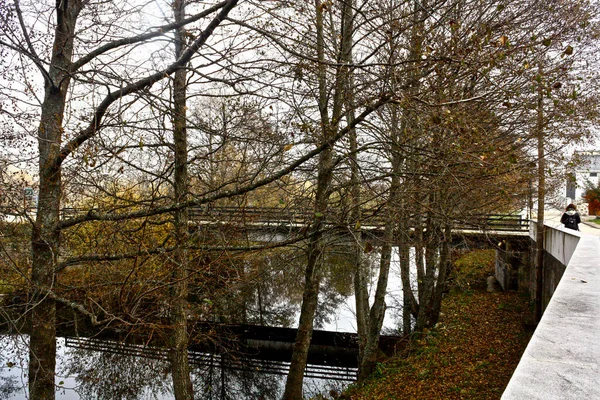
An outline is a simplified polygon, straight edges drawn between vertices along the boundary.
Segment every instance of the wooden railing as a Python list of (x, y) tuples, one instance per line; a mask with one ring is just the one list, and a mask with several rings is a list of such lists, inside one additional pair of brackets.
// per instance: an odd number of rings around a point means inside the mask
[[(192, 207), (190, 211), (190, 219), (196, 221), (206, 221), (230, 223), (298, 224), (307, 224), (311, 222), (315, 212), (307, 209), (267, 207)], [(516, 231), (528, 231), (530, 222), (519, 215), (509, 214), (477, 214), (453, 219), (451, 224), (454, 229), (467, 230)], [(365, 227), (384, 227), (387, 219), (384, 213), (379, 210), (365, 208), (362, 212), (361, 225)], [(345, 226), (350, 222), (349, 213), (345, 213), (338, 210), (330, 210), (325, 214), (325, 219), (329, 224)], [(410, 216), (407, 226), (414, 226), (414, 216)]]
[[(197, 206), (190, 208), (189, 213), (191, 222), (219, 223), (241, 225), (248, 224), (261, 225), (298, 226), (310, 224), (314, 217), (314, 211), (304, 208), (237, 206)], [(453, 217), (451, 224), (453, 229), (465, 231), (473, 230), (511, 232), (526, 232), (529, 227), (529, 221), (513, 214), (476, 214), (459, 217)], [(383, 208), (364, 208), (361, 212), (361, 225), (366, 229), (379, 229), (384, 227), (387, 219)], [(334, 226), (347, 226), (350, 222), (350, 213), (337, 209), (332, 209), (327, 211), (324, 216), (327, 223)], [(90, 211), (86, 209), (70, 208), (62, 208), (61, 213), (61, 218), (66, 219), (85, 214)], [(414, 216), (408, 216), (407, 226), (415, 226)], [(18, 215), (17, 213), (9, 212), (0, 208), (0, 214), (11, 215)], [(35, 210), (27, 210), (30, 216), (34, 215)], [(97, 210), (100, 214), (103, 210)]]

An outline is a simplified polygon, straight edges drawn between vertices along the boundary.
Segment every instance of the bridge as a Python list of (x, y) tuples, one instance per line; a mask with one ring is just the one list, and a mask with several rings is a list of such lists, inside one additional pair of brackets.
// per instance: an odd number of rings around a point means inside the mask
[[(314, 211), (301, 208), (257, 207), (248, 206), (244, 207), (194, 207), (190, 209), (190, 219), (197, 222), (212, 223), (225, 223), (280, 227), (286, 228), (309, 225), (314, 217)], [(473, 230), (515, 232), (528, 232), (529, 221), (519, 215), (509, 214), (474, 214), (465, 219), (453, 219), (452, 224), (455, 229), (463, 231)], [(379, 208), (365, 208), (361, 210), (361, 228), (367, 231), (381, 229), (385, 226), (387, 215)], [(331, 209), (326, 213), (325, 218), (327, 224), (332, 225), (346, 226), (349, 222), (349, 213), (341, 210)], [(410, 216), (408, 226), (414, 220), (414, 216)]]
[[(226, 231), (257, 232), (276, 232), (289, 235), (298, 234), (309, 227), (314, 218), (314, 211), (302, 208), (278, 207), (226, 207), (190, 207), (189, 214), (191, 230), (206, 227), (214, 230), (216, 226)], [(264, 364), (264, 369), (282, 374), (286, 373), (296, 335), (296, 329), (248, 326), (231, 327), (226, 328), (242, 339), (244, 349), (249, 354), (254, 354), (246, 361), (255, 368), (259, 368), (259, 364)], [(333, 332), (315, 331), (308, 360), (318, 375), (343, 380), (355, 378), (357, 351), (357, 339), (355, 334), (341, 334)], [(516, 214), (479, 214), (467, 216), (468, 218), (452, 220), (453, 230), (461, 235), (504, 237), (523, 239), (529, 236), (529, 221)], [(363, 216), (360, 229), (372, 237), (382, 235), (386, 222), (385, 213), (379, 208), (366, 208), (361, 211)], [(350, 221), (349, 215), (341, 210), (332, 210), (325, 215), (326, 228), (339, 232), (347, 232)], [(91, 210), (75, 208), (62, 208), (61, 219), (67, 219), (87, 214)], [(202, 363), (209, 349), (197, 348), (193, 354), (194, 362)], [(97, 342), (87, 341), (84, 346), (100, 348), (104, 345)], [(119, 214), (120, 210), (93, 210), (99, 213)], [(398, 338), (384, 338), (380, 339), (384, 345), (391, 340), (397, 342)], [(336, 367), (331, 371), (324, 371), (324, 364)], [(77, 345), (83, 345), (84, 341), (79, 341)], [(28, 210), (31, 214), (36, 210)]]
[[(265, 231), (269, 230), (284, 233), (291, 233), (306, 229), (312, 222), (315, 216), (314, 211), (307, 208), (293, 207), (222, 206), (221, 206), (198, 206), (189, 208), (190, 223), (198, 225), (220, 226), (246, 230)], [(448, 219), (451, 223), (454, 231), (464, 234), (473, 235), (494, 233), (501, 236), (528, 236), (529, 220), (523, 218), (518, 214), (501, 214), (474, 214), (459, 218)], [(375, 234), (383, 231), (387, 218), (381, 207), (364, 207), (361, 211), (361, 231)], [(349, 210), (333, 209), (326, 211), (325, 220), (326, 226), (331, 229), (346, 229), (350, 222)], [(86, 214), (90, 210), (74, 208), (62, 208), (60, 217), (64, 219)], [(409, 216), (408, 226), (414, 225), (415, 216)], [(118, 214), (118, 211), (112, 211), (94, 210), (98, 212)]]
[[(189, 224), (198, 228), (208, 227), (225, 231), (229, 234), (237, 232), (253, 232), (255, 241), (278, 241), (274, 235), (266, 236), (261, 234), (269, 234), (292, 235), (306, 232), (316, 215), (309, 208), (293, 207), (220, 206), (209, 205), (189, 207)], [(529, 228), (529, 221), (518, 214), (492, 214), (472, 214), (459, 218), (446, 218), (451, 225), (454, 233), (464, 236), (491, 236), (497, 239), (517, 237), (527, 238)], [(360, 230), (372, 238), (380, 237), (384, 231), (387, 217), (382, 207), (363, 207), (361, 211)], [(348, 233), (349, 226), (354, 228), (356, 224), (351, 222), (349, 210), (333, 208), (326, 212), (324, 229), (341, 234)], [(90, 209), (66, 207), (60, 210), (60, 219), (65, 220), (86, 215), (92, 211), (99, 214), (117, 217), (133, 210), (129, 208), (107, 209)], [(28, 208), (24, 210), (15, 210), (0, 206), (0, 221), (28, 222), (35, 218), (36, 208)], [(416, 216), (408, 216), (407, 226), (416, 226)], [(138, 208), (133, 211), (139, 212), (143, 210)]]

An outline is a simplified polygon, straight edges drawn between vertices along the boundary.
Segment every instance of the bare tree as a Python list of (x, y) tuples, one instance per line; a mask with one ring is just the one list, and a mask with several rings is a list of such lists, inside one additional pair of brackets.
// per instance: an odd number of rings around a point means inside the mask
[[(18, 2), (6, 7), (10, 12), (4, 15), (10, 19), (3, 21), (2, 48), (19, 54), (34, 67), (44, 80), (44, 96), (40, 106), (39, 126), (37, 131), (39, 158), (39, 196), (36, 220), (33, 227), (32, 242), (33, 259), (31, 281), (35, 291), (33, 297), (29, 374), (29, 393), (32, 398), (54, 398), (55, 335), (56, 303), (51, 294), (56, 278), (55, 273), (60, 247), (59, 213), (62, 193), (61, 173), (63, 164), (68, 157), (102, 128), (104, 118), (111, 107), (121, 99), (144, 89), (172, 74), (184, 66), (205, 43), (231, 9), (237, 5), (237, 1), (224, 1), (181, 22), (176, 22), (133, 36), (106, 42), (89, 41), (77, 31), (79, 18), (95, 14), (95, 4), (77, 1), (57, 3), (51, 10), (49, 15), (55, 15), (55, 23), (51, 18), (47, 33), (51, 44), (51, 57), (44, 59), (45, 52), (40, 52), (39, 43), (33, 43), (31, 27), (27, 26), (28, 21)], [(73, 79), (85, 79), (89, 74), (86, 68), (95, 61), (114, 54), (127, 46), (137, 45), (162, 36), (178, 27), (211, 16), (215, 15), (205, 29), (180, 56), (177, 61), (152, 73), (140, 76), (131, 83), (124, 83), (108, 92), (91, 112), (91, 119), (88, 125), (65, 136), (64, 120)]]
[[(327, 233), (335, 216), (355, 237), (354, 255), (361, 380), (373, 369), (385, 306), (386, 281), (395, 246), (399, 246), (404, 296), (403, 332), (430, 326), (437, 321), (449, 266), (453, 222), (512, 204), (506, 186), (521, 187), (531, 170), (533, 133), (550, 132), (553, 146), (578, 135), (553, 135), (570, 121), (579, 129), (593, 113), (573, 113), (580, 104), (593, 105), (592, 96), (582, 96), (572, 74), (583, 61), (572, 44), (578, 35), (589, 38), (589, 5), (572, 2), (514, 2), (510, 4), (457, 1), (421, 1), (410, 5), (394, 1), (337, 1), (289, 4), (257, 2), (241, 7), (233, 0), (206, 4), (173, 2), (164, 5), (164, 21), (144, 22), (139, 4), (70, 1), (49, 5), (28, 2), (0, 3), (0, 47), (3, 78), (11, 83), (0, 89), (3, 121), (13, 121), (0, 129), (1, 138), (13, 141), (11, 129), (30, 132), (38, 150), (23, 149), (24, 158), (38, 160), (39, 200), (32, 236), (30, 397), (53, 398), (56, 304), (77, 310), (93, 322), (147, 323), (154, 328), (168, 310), (173, 377), (178, 399), (193, 397), (187, 362), (189, 294), (208, 300), (194, 307), (195, 316), (220, 313), (206, 294), (212, 283), (233, 298), (248, 279), (257, 279), (248, 252), (269, 246), (253, 243), (243, 229), (189, 233), (190, 210), (210, 218), (210, 205), (236, 205), (244, 222), (244, 208), (253, 204), (274, 204), (281, 208), (310, 204), (311, 217), (296, 243), (306, 240), (302, 312), (285, 397), (301, 398), (304, 369), (330, 249)], [(368, 216), (365, 205), (382, 210), (386, 220), (375, 301), (369, 306), (361, 224)], [(80, 265), (98, 265), (98, 287), (83, 289)], [(61, 218), (61, 206), (82, 205), (88, 211)], [(416, 284), (411, 279), (410, 247), (415, 247)], [(533, 110), (543, 111), (534, 131), (531, 118)], [(556, 26), (548, 23), (562, 13), (569, 17)], [(268, 293), (258, 284), (260, 303)], [(537, 63), (543, 63), (543, 74), (534, 72)], [(121, 281), (108, 283), (112, 273)], [(238, 19), (230, 12), (241, 9)]]
[[(175, 244), (176, 248), (173, 257), (174, 264), (172, 273), (173, 285), (171, 289), (172, 302), (171, 307), (171, 322), (173, 326), (171, 357), (174, 391), (176, 399), (192, 400), (194, 396), (188, 359), (188, 347), (187, 310), (189, 262), (188, 248), (189, 234), (188, 226), (189, 216), (188, 208), (184, 206), (175, 210), (173, 215)], [(186, 114), (187, 104), (186, 75), (185, 64), (174, 73), (173, 88), (173, 113), (172, 117), (174, 150), (174, 204), (185, 204), (188, 199), (188, 170), (187, 123)], [(175, 31), (175, 59), (181, 58), (185, 49), (185, 30), (183, 26)], [(185, 1), (175, 0), (173, 6), (176, 24), (185, 20)]]

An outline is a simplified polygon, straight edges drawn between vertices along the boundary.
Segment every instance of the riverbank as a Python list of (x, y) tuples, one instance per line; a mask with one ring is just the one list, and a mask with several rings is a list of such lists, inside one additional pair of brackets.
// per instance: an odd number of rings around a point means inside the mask
[(415, 339), (409, 354), (383, 362), (373, 378), (363, 386), (349, 389), (341, 398), (350, 399), (424, 399), (499, 399), (513, 372), (533, 332), (528, 297), (520, 292), (502, 292), (490, 293), (486, 291), (485, 278), (491, 268), (489, 264), (483, 268), (459, 276), (464, 280), (444, 298), (442, 318), (436, 328)]

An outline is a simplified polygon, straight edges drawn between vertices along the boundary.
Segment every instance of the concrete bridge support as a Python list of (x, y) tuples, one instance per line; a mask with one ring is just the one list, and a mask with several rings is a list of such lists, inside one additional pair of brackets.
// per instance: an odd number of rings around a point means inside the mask
[(496, 278), (503, 290), (515, 290), (528, 287), (530, 279), (531, 262), (530, 257), (530, 241), (528, 237), (515, 237), (503, 239), (500, 246), (496, 249), (496, 257), (495, 274)]

